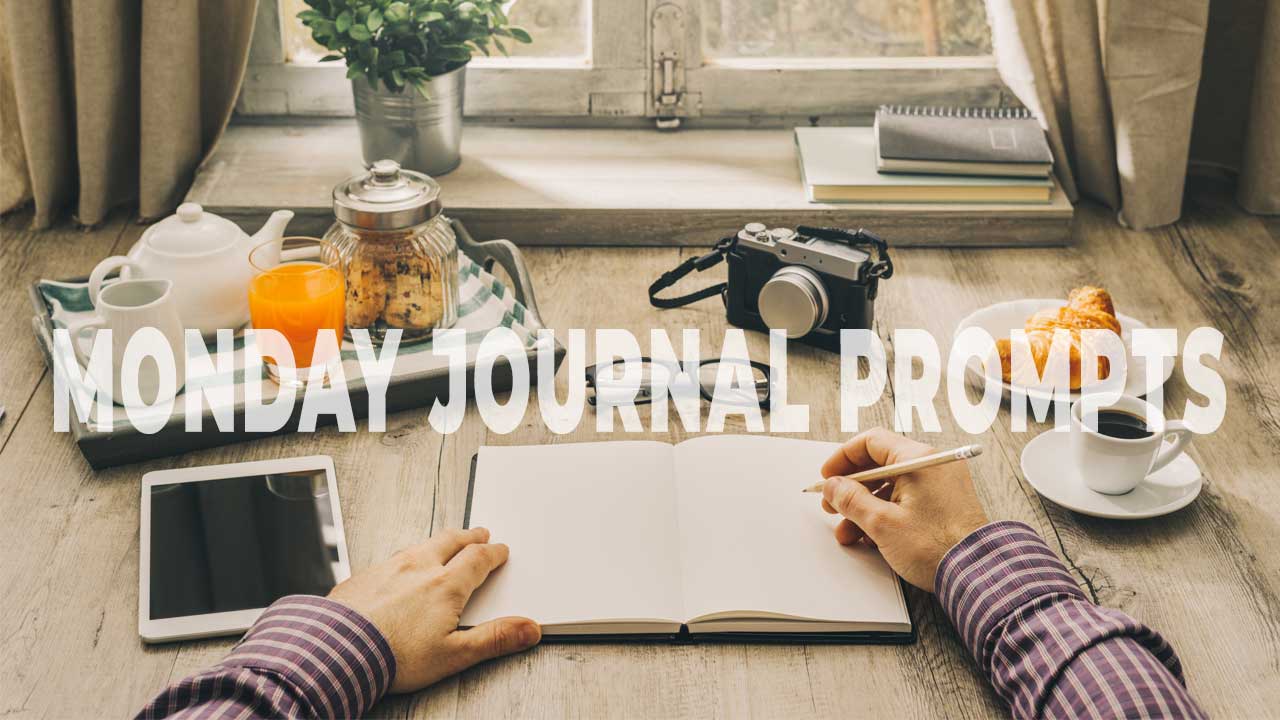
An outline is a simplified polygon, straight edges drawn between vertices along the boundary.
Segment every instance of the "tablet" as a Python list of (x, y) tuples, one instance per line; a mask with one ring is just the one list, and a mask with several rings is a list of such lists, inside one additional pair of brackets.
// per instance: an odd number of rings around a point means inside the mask
[(139, 587), (139, 633), (146, 643), (240, 633), (248, 629), (271, 602), (290, 594), (323, 595), (351, 575), (332, 461), (327, 455), (285, 459), (150, 472), (143, 476), (141, 499)]

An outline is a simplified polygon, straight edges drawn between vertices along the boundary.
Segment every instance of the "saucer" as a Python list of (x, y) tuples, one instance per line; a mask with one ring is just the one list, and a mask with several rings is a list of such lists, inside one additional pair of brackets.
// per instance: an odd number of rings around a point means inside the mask
[(1024, 476), (1038, 493), (1062, 507), (1090, 516), (1111, 519), (1141, 519), (1161, 516), (1183, 508), (1197, 498), (1203, 486), (1201, 471), (1193, 459), (1184, 452), (1165, 467), (1151, 474), (1132, 491), (1123, 495), (1108, 495), (1096, 492), (1086, 487), (1073, 463), (1068, 460), (1070, 449), (1070, 433), (1049, 430), (1036, 437), (1025, 446), (1021, 456), (1021, 465)]
[[(961, 320), (955, 331), (956, 336), (968, 327), (980, 327), (996, 338), (1009, 337), (1012, 328), (1022, 328), (1029, 316), (1042, 309), (1064, 306), (1066, 301), (1059, 299), (1023, 299), (997, 303), (977, 310)], [(1123, 393), (1142, 397), (1167, 382), (1173, 373), (1175, 364), (1173, 357), (1165, 357), (1160, 372), (1151, 377), (1147, 376), (1145, 361), (1134, 356), (1132, 352), (1132, 330), (1147, 327), (1146, 323), (1129, 315), (1116, 313), (1122, 329), (1121, 338), (1129, 353)], [(980, 389), (986, 381), (998, 384), (1002, 389), (1003, 398), (1008, 402), (1014, 387), (997, 376), (985, 378), (981, 360), (971, 357), (965, 369), (967, 378)], [(1052, 393), (1036, 388), (1017, 388), (1033, 399), (1052, 399)], [(1071, 390), (1069, 400), (1074, 401), (1081, 396), (1080, 390)], [(1111, 386), (1104, 381), (1091, 390), (1108, 390)]]

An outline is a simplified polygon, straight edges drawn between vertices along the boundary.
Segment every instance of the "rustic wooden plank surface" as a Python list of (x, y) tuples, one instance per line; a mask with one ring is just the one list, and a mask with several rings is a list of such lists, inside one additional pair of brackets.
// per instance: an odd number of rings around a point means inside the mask
[[(1244, 215), (1219, 186), (1193, 184), (1183, 222), (1148, 234), (1126, 231), (1103, 209), (1085, 206), (1079, 214), (1075, 247), (1033, 250), (898, 250), (896, 270), (877, 303), (879, 334), (891, 344), (893, 328), (925, 328), (945, 346), (956, 322), (974, 308), (1002, 299), (1060, 294), (1085, 281), (1109, 287), (1120, 310), (1162, 327), (1218, 326), (1228, 337), (1221, 370), (1228, 389), (1228, 412), (1220, 431), (1196, 439), (1191, 454), (1205, 469), (1209, 483), (1197, 503), (1165, 518), (1128, 524), (1082, 517), (1040, 499), (1021, 477), (1017, 460), (1031, 434), (1009, 433), (1007, 409), (983, 439), (990, 450), (971, 465), (990, 516), (1028, 521), (1050, 540), (1094, 599), (1126, 610), (1161, 631), (1180, 652), (1192, 692), (1214, 716), (1275, 716), (1280, 704), (1280, 558), (1273, 550), (1280, 531), (1280, 490), (1274, 482), (1280, 453), (1280, 323), (1272, 309), (1280, 303), (1280, 223)], [(600, 440), (589, 407), (578, 430), (564, 437), (550, 433), (532, 408), (513, 434), (488, 432), (472, 406), (460, 431), (443, 439), (427, 427), (425, 410), (391, 415), (386, 434), (343, 434), (330, 427), (312, 435), (278, 437), (94, 474), (67, 438), (51, 433), (51, 382), (25, 327), (28, 311), (21, 287), (37, 275), (87, 273), (96, 258), (125, 247), (136, 230), (120, 218), (91, 233), (22, 234), (24, 219), (5, 218), (0, 249), (0, 321), (14, 339), (0, 347), (0, 396), (10, 411), (0, 428), (0, 548), (0, 714), (22, 717), (120, 716), (132, 712), (163, 684), (215, 662), (232, 643), (228, 639), (145, 648), (136, 637), (138, 478), (151, 469), (317, 453), (334, 456), (355, 570), (433, 531), (461, 525), (468, 465), (479, 445)], [(376, 710), (386, 716), (840, 716), (987, 717), (1007, 712), (979, 675), (932, 598), (915, 591), (908, 597), (921, 637), (909, 647), (552, 645), (483, 666), (413, 696), (388, 698)], [(648, 328), (701, 327), (703, 355), (717, 353), (726, 322), (714, 300), (661, 314), (646, 307), (647, 282), (693, 250), (540, 248), (527, 250), (544, 316), (554, 329), (618, 327), (635, 331), (646, 349)], [(810, 404), (810, 438), (838, 440), (838, 367), (832, 355), (796, 345), (789, 356), (792, 401)], [(1200, 401), (1177, 373), (1166, 388), (1166, 410), (1177, 416), (1186, 400)], [(935, 402), (945, 433), (919, 436), (938, 445), (960, 440), (944, 401)], [(891, 422), (891, 389), (863, 416), (864, 424)], [(647, 431), (632, 437), (687, 438), (674, 416), (669, 433), (648, 432), (648, 413), (641, 413)], [(749, 334), (752, 357), (767, 357), (765, 338)], [(557, 379), (561, 399), (568, 388), (564, 369)], [(719, 279), (713, 270), (696, 281)]]
[[(901, 245), (934, 246), (943, 245), (1028, 246), (1065, 244), (1073, 209), (1059, 188), (1047, 205), (845, 204), (812, 204), (804, 197), (791, 129), (693, 130), (658, 135), (649, 130), (467, 126), (463, 162), (457, 170), (439, 178), (445, 207), (478, 237), (511, 237), (521, 245), (579, 245), (704, 246), (751, 219), (778, 226), (805, 223), (841, 226), (893, 227)], [(334, 185), (362, 168), (353, 120), (310, 124), (237, 124), (230, 129), (198, 173), (186, 199), (255, 230), (273, 208), (288, 207), (297, 213), (291, 232), (321, 234), (332, 222), (331, 191)]]
[(86, 273), (103, 257), (127, 250), (140, 234), (142, 227), (126, 222), (123, 214), (116, 215), (95, 230), (87, 231), (68, 226), (47, 232), (33, 232), (28, 229), (31, 221), (29, 213), (15, 213), (0, 220), (0, 301), (0, 336), (7, 338), (22, 338), (22, 341), (0, 343), (0, 405), (5, 407), (8, 421), (0, 421), (0, 450), (16, 424), (13, 420), (21, 415), (45, 369), (39, 348), (25, 341), (31, 332), (28, 291), (31, 282), (42, 277), (65, 277), (69, 267), (84, 267)]

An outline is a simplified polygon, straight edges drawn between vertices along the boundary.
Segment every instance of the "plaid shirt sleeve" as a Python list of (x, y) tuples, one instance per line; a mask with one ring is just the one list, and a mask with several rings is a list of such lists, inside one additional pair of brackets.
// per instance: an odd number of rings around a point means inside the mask
[(140, 711), (137, 719), (174, 718), (358, 717), (366, 713), (390, 687), (396, 671), (394, 657), (383, 635), (363, 616), (340, 604), (320, 597), (296, 595), (284, 597), (271, 605), (225, 659), (209, 670), (172, 684)]
[(1099, 607), (1090, 602), (1046, 543), (1027, 525), (1014, 522), (996, 522), (980, 528), (950, 550), (939, 566), (935, 584), (941, 604), (985, 675), (1019, 718), (1045, 717), (1068, 718), (1207, 717), (1185, 689), (1180, 661), (1161, 636), (1119, 611)]

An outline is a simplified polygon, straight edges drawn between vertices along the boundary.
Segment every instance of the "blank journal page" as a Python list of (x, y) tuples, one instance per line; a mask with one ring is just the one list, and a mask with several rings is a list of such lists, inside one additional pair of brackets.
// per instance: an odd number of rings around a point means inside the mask
[(683, 620), (671, 445), (654, 442), (609, 442), (517, 447), (481, 447), (471, 506), (470, 527), (489, 527), (493, 541), (509, 544), (510, 557), (473, 596), (462, 615), (462, 625), (472, 625), (506, 615), (525, 615), (545, 625), (624, 619)]
[(691, 619), (711, 614), (742, 611), (839, 622), (910, 623), (897, 578), (876, 550), (864, 546), (842, 547), (832, 536), (837, 518), (822, 511), (820, 496), (800, 491), (820, 477), (820, 467), (839, 445), (832, 443), (762, 436), (707, 436), (680, 443), (675, 449), (686, 611)]

